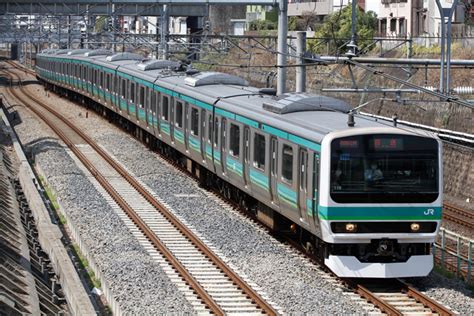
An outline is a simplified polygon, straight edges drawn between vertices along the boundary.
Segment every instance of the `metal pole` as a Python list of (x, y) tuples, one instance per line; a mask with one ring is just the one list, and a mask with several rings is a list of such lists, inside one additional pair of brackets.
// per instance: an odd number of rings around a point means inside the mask
[(286, 75), (287, 53), (287, 44), (288, 24), (287, 9), (288, 5), (287, 0), (282, 0), (279, 2), (278, 19), (278, 45), (277, 66), (278, 64), (277, 75), (278, 79), (277, 84), (277, 94), (280, 95), (286, 92)]
[(356, 26), (357, 20), (356, 16), (357, 8), (357, 0), (352, 0), (352, 15), (351, 20), (352, 18), (351, 25), (351, 40), (349, 44), (346, 46), (348, 46), (348, 50), (346, 54), (348, 56), (357, 56), (358, 52), (356, 51), (358, 50), (356, 40), (357, 36), (356, 31)]
[(441, 53), (440, 60), (441, 58), (440, 77), (440, 88), (439, 86), (440, 93), (444, 93), (444, 77), (445, 49), (445, 21), (444, 12), (440, 2), (440, 0), (436, 0), (436, 2), (438, 9), (440, 13), (440, 17), (441, 21), (440, 25), (441, 33)]
[(297, 63), (303, 66), (301, 66), (296, 67), (296, 92), (305, 92), (306, 90), (306, 67), (302, 65), (304, 64), (304, 56), (306, 49), (306, 32), (297, 32), (297, 52), (298, 58)]
[(453, 14), (456, 8), (459, 1), (460, 0), (454, 0), (453, 4), (450, 10), (450, 13), (448, 18), (447, 35), (447, 39), (446, 68), (446, 94), (450, 95), (450, 86), (451, 80), (450, 76), (451, 52), (451, 38), (452, 34), (451, 34)]
[(169, 51), (168, 43), (169, 27), (169, 10), (168, 5), (164, 5), (163, 4), (162, 9), (160, 28), (161, 37), (160, 35), (160, 41), (162, 52), (162, 59), (166, 60), (168, 59)]
[(67, 17), (67, 25), (68, 39), (68, 43), (67, 48), (69, 49), (73, 48), (71, 46), (71, 17), (69, 14)]

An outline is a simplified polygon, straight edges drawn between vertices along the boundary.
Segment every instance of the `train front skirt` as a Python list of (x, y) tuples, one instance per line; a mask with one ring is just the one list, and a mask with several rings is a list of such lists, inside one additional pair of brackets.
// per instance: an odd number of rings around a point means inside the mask
[(325, 261), (325, 265), (340, 277), (357, 278), (387, 278), (414, 277), (427, 276), (433, 268), (433, 255), (421, 255), (411, 256), (406, 262), (384, 263), (370, 263), (360, 262), (355, 256), (338, 256), (330, 255)]

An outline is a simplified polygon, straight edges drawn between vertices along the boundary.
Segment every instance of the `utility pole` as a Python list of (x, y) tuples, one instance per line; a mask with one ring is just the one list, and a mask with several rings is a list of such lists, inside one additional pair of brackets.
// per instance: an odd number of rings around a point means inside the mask
[(447, 58), (446, 67), (446, 94), (450, 95), (451, 75), (450, 69), (451, 59), (451, 46), (452, 26), (452, 22), (454, 11), (456, 8), (459, 1), (460, 0), (454, 0), (454, 1), (449, 13), (447, 31), (447, 47), (446, 60)]
[(305, 61), (304, 57), (306, 49), (306, 32), (297, 32), (297, 54), (298, 58), (297, 61), (300, 66), (296, 67), (296, 92), (306, 92), (306, 67), (303, 65)]
[(356, 28), (357, 19), (356, 15), (357, 9), (357, 0), (352, 0), (352, 15), (351, 20), (352, 18), (351, 29), (351, 40), (349, 44), (347, 45), (348, 49), (347, 53), (345, 54), (349, 57), (353, 57), (358, 55), (357, 39)]
[(277, 74), (277, 94), (280, 95), (286, 92), (286, 75), (287, 53), (287, 45), (288, 23), (287, 11), (288, 5), (288, 0), (279, 0), (278, 21), (278, 44), (277, 67), (278, 65)]
[(160, 21), (160, 44), (162, 52), (162, 59), (166, 60), (168, 59), (169, 51), (168, 43), (169, 27), (169, 9), (168, 5), (163, 5), (162, 7)]
[[(460, 0), (454, 0), (453, 4), (448, 13), (445, 11), (440, 2), (440, 0), (435, 0), (440, 14), (441, 24), (440, 22), (441, 34), (441, 56), (440, 81), (439, 92), (449, 94), (450, 92), (450, 84), (451, 44), (451, 35), (452, 19), (454, 11), (459, 1)], [(446, 32), (446, 22), (445, 18), (448, 17), (448, 29)], [(445, 63), (446, 59), (447, 68), (446, 79), (445, 78)], [(446, 33), (448, 33), (447, 36), (447, 44), (446, 41)], [(447, 53), (446, 50), (446, 45), (447, 47)]]

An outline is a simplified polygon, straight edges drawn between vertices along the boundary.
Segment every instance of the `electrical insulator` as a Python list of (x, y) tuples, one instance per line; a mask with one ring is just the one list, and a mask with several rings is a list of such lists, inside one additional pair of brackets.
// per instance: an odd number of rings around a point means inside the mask
[[(423, 86), (422, 88), (426, 89), (427, 90), (434, 91), (438, 91), (438, 89), (436, 87), (432, 86)], [(419, 93), (422, 93), (422, 91), (419, 91)]]
[(474, 87), (468, 86), (459, 86), (461, 87), (457, 87), (453, 88), (453, 91), (457, 94), (474, 94)]

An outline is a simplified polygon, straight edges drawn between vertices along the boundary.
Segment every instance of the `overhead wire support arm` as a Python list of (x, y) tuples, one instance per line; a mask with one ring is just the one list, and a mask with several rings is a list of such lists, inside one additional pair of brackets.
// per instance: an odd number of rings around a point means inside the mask
[(445, 101), (454, 103), (471, 108), (474, 108), (474, 104), (464, 101), (458, 99), (458, 98), (450, 96), (445, 94), (430, 90), (412, 83), (406, 80), (401, 79), (397, 77), (383, 72), (384, 71), (377, 70), (369, 66), (361, 64), (352, 60), (346, 60), (346, 63), (349, 63), (355, 66), (359, 67), (376, 75), (380, 75), (386, 78), (402, 84), (409, 87), (413, 88), (425, 93), (439, 98)]

